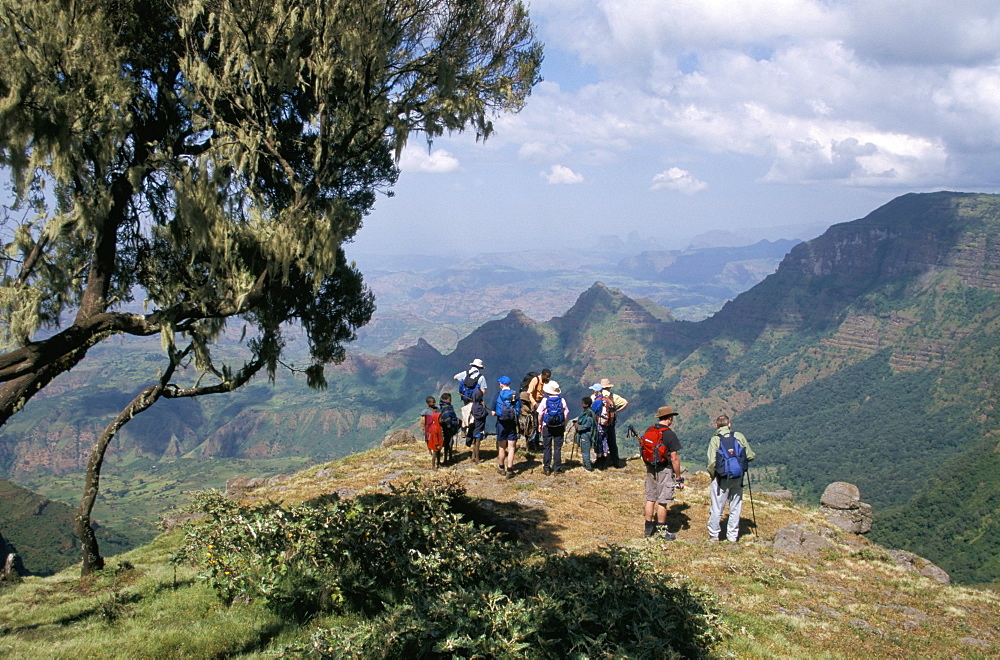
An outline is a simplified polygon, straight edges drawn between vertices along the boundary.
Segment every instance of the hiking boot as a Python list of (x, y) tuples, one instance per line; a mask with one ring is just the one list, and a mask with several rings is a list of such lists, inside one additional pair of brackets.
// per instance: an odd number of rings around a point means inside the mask
[(511, 479), (515, 476), (514, 475), (513, 471), (509, 470), (506, 470), (508, 471), (505, 471), (505, 479)]
[(651, 521), (645, 521), (644, 538), (648, 538), (654, 535), (656, 527), (655, 523)]
[(503, 474), (505, 473), (505, 469), (504, 466), (500, 465), (499, 465), (497, 469), (499, 474)]
[(543, 470), (543, 475), (548, 476), (552, 474), (552, 470), (548, 467), (544, 467)]

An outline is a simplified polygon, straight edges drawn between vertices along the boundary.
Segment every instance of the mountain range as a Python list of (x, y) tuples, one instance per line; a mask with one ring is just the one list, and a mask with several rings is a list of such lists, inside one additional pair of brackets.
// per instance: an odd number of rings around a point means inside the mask
[[(412, 427), (426, 395), (456, 388), (451, 377), (475, 358), (484, 359), (491, 384), (503, 373), (518, 381), (524, 372), (549, 366), (575, 411), (589, 384), (607, 377), (630, 402), (619, 423), (642, 428), (659, 405), (678, 408), (683, 461), (699, 467), (715, 415), (726, 412), (750, 439), (759, 457), (752, 475), (754, 487), (784, 486), (811, 502), (832, 480), (856, 482), (876, 511), (873, 539), (926, 556), (964, 583), (996, 583), (1000, 578), (1000, 468), (996, 409), (1000, 363), (1000, 195), (943, 192), (903, 195), (859, 220), (836, 225), (818, 238), (791, 247), (776, 271), (702, 320), (680, 320), (653, 299), (634, 298), (599, 281), (586, 289), (566, 312), (540, 322), (518, 308), (479, 326), (446, 354), (425, 340), (384, 355), (352, 355), (328, 371), (329, 388), (316, 393), (287, 378), (272, 386), (254, 383), (236, 395), (160, 407), (146, 413), (122, 436), (110, 463), (116, 471), (148, 469), (150, 463), (206, 464), (206, 458), (274, 461), (335, 458), (372, 445), (392, 429)], [(131, 394), (120, 385), (156, 363), (156, 346), (111, 347), (70, 374), (65, 386), (32, 403), (5, 427), (0, 462), (7, 474), (50, 493), (52, 480), (39, 474), (77, 470), (89, 447), (84, 439)], [(682, 260), (684, 255), (648, 256), (627, 262), (642, 271), (663, 273)], [(944, 488), (965, 494), (945, 497)]]

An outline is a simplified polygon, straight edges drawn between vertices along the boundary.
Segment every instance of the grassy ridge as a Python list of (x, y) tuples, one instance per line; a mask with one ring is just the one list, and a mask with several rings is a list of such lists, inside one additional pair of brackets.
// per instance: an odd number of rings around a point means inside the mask
[[(547, 620), (543, 615), (521, 618), (532, 609), (561, 601), (577, 608), (563, 613), (560, 630), (569, 625), (582, 642), (579, 651), (596, 657), (607, 647), (597, 639), (604, 627), (580, 624), (589, 604), (600, 604), (602, 619), (630, 626), (634, 615), (623, 616), (642, 601), (641, 594), (614, 591), (614, 585), (627, 584), (623, 573), (605, 573), (600, 548), (612, 543), (636, 559), (629, 570), (655, 580), (662, 588), (682, 589), (691, 599), (677, 603), (680, 608), (650, 621), (668, 618), (679, 623), (701, 606), (712, 616), (687, 625), (700, 626), (703, 647), (683, 656), (773, 658), (774, 657), (995, 657), (1000, 652), (1000, 636), (994, 624), (1000, 618), (1000, 598), (989, 592), (940, 584), (892, 564), (883, 548), (831, 529), (813, 510), (756, 494), (754, 517), (760, 532), (760, 542), (747, 529), (740, 545), (711, 544), (703, 539), (708, 504), (707, 478), (691, 476), (669, 515), (680, 540), (667, 545), (635, 538), (640, 528), (642, 466), (630, 459), (627, 469), (585, 474), (575, 460), (561, 478), (542, 476), (533, 457), (520, 456), (518, 478), (503, 480), (465, 460), (443, 472), (468, 490), (469, 506), (488, 518), (507, 538), (536, 549), (526, 569), (548, 566), (532, 584), (536, 597), (531, 602), (518, 602), (515, 589), (494, 591), (492, 599), (475, 602), (452, 597), (459, 589), (437, 588), (434, 608), (420, 610), (394, 609), (396, 615), (387, 629), (378, 616), (349, 610), (320, 611), (304, 623), (294, 616), (278, 615), (264, 597), (239, 598), (230, 605), (205, 579), (218, 556), (211, 535), (201, 536), (194, 564), (173, 560), (185, 541), (178, 529), (112, 561), (110, 568), (81, 582), (71, 571), (48, 578), (31, 578), (0, 593), (0, 655), (11, 658), (108, 658), (273, 657), (279, 651), (309, 652), (313, 657), (373, 657), (366, 637), (379, 640), (378, 657), (426, 657), (434, 653), (398, 654), (400, 639), (424, 639), (432, 627), (408, 625), (429, 616), (444, 626), (460, 626), (451, 650), (440, 655), (468, 656), (463, 650), (478, 639), (485, 644), (532, 642), (510, 654), (493, 657), (566, 657), (554, 645), (568, 638), (538, 624)], [(263, 489), (258, 495), (269, 500), (281, 500), (287, 512), (320, 494), (342, 489), (370, 494), (361, 498), (364, 525), (349, 526), (342, 531), (380, 535), (376, 543), (393, 545), (401, 518), (409, 510), (411, 527), (423, 520), (412, 506), (393, 509), (380, 484), (390, 474), (397, 485), (421, 476), (426, 480), (431, 473), (415, 467), (425, 462), (425, 451), (418, 445), (368, 452), (328, 465), (310, 467), (276, 489)], [(794, 523), (827, 530), (834, 545), (817, 555), (780, 555), (765, 541), (777, 528)], [(343, 545), (313, 544), (298, 532), (313, 528), (299, 513), (275, 528), (275, 540), (295, 531), (296, 538), (289, 547), (305, 553), (310, 546), (335, 553)], [(462, 579), (488, 586), (504, 571), (486, 568)], [(379, 526), (376, 519), (388, 510), (396, 524)], [(345, 580), (364, 580), (366, 573), (355, 566)], [(602, 589), (611, 600), (579, 597)], [(503, 550), (510, 563), (526, 549)], [(259, 561), (235, 568), (238, 575), (257, 575), (247, 569)], [(580, 490), (591, 493), (592, 502), (580, 502)], [(381, 498), (389, 510), (362, 498)], [(664, 630), (650, 641), (669, 639)], [(558, 578), (559, 590), (543, 577)], [(435, 532), (449, 534), (444, 523)]]

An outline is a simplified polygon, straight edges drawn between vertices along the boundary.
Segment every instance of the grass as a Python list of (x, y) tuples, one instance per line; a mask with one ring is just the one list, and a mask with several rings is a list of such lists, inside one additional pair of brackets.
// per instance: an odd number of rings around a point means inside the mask
[[(708, 475), (688, 475), (688, 488), (680, 492), (668, 518), (679, 539), (671, 544), (642, 539), (642, 464), (633, 457), (622, 470), (587, 473), (575, 462), (559, 477), (543, 477), (537, 456), (518, 456), (515, 479), (505, 480), (495, 473), (492, 451), (483, 451), (483, 464), (474, 467), (462, 451), (459, 462), (434, 474), (426, 469), (426, 452), (418, 445), (366, 452), (327, 466), (317, 466), (250, 495), (261, 500), (305, 501), (324, 493), (386, 488), (386, 483), (415, 477), (461, 479), (469, 495), (485, 503), (501, 529), (514, 530), (523, 543), (554, 552), (585, 552), (613, 543), (643, 548), (661, 572), (714, 594), (723, 614), (719, 624), (727, 635), (712, 653), (719, 657), (751, 658), (996, 657), (1000, 654), (1000, 595), (984, 590), (942, 585), (893, 564), (885, 550), (851, 534), (834, 533), (835, 548), (820, 555), (786, 555), (775, 552), (770, 542), (778, 528), (793, 523), (827, 526), (817, 511), (755, 493), (755, 514), (744, 504), (743, 537), (738, 545), (707, 542)], [(178, 532), (167, 532), (152, 543), (110, 560), (108, 570), (82, 581), (73, 568), (48, 578), (29, 578), (0, 592), (0, 656), (7, 658), (150, 658), (271, 657), (289, 643), (308, 641), (313, 630), (336, 623), (326, 618), (301, 625), (280, 619), (255, 603), (226, 605), (198, 578), (194, 567), (173, 565), (169, 559), (180, 543)]]

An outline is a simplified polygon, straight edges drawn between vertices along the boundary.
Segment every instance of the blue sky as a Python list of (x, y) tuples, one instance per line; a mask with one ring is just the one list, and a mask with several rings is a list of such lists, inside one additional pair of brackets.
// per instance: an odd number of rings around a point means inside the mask
[(860, 217), (902, 193), (939, 190), (1000, 192), (1000, 4), (993, 0), (534, 0), (528, 6), (547, 52), (540, 83), (520, 113), (495, 119), (496, 133), (483, 144), (467, 133), (437, 139), (430, 148), (416, 135), (399, 161), (402, 173), (392, 198), (381, 198), (348, 251), (446, 254), (564, 248), (593, 244), (600, 234), (638, 232), (670, 247), (684, 247), (688, 238), (708, 230), (842, 222)]

